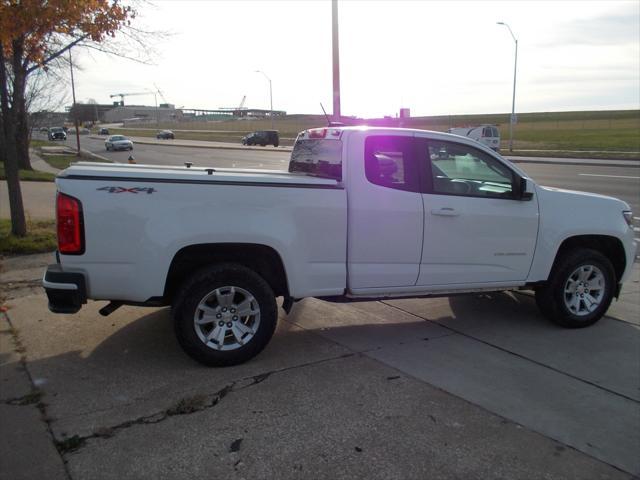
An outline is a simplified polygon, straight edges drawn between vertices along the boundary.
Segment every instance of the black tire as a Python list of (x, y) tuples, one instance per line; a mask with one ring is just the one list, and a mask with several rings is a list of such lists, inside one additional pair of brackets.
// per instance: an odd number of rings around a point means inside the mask
[[(236, 365), (247, 361), (262, 351), (273, 335), (277, 322), (278, 311), (274, 294), (268, 283), (252, 270), (238, 264), (219, 264), (201, 269), (184, 282), (173, 303), (174, 328), (178, 341), (186, 353), (197, 361), (208, 366), (227, 366)], [(199, 303), (216, 290), (231, 286), (242, 289), (250, 293), (256, 301), (260, 311), (259, 322), (254, 334), (247, 343), (231, 350), (218, 350), (202, 341), (196, 332), (195, 317)]]
[[(581, 248), (565, 255), (556, 261), (548, 280), (544, 285), (536, 289), (536, 303), (543, 314), (556, 324), (568, 328), (583, 328), (594, 324), (605, 314), (611, 303), (615, 289), (616, 277), (614, 269), (609, 259), (596, 250)], [(602, 274), (604, 281), (603, 293), (598, 305), (594, 310), (586, 314), (578, 315), (570, 310), (566, 303), (566, 298), (565, 287), (573, 273), (579, 268), (589, 266), (596, 267)], [(579, 303), (581, 307), (587, 303)], [(589, 295), (589, 290), (585, 293)]]
[(260, 145), (263, 147), (267, 146), (266, 145), (266, 143), (261, 143)]
[(132, 145), (129, 149), (131, 152), (133, 150), (133, 146)]
[(108, 151), (111, 149), (107, 146), (105, 147), (107, 152)]
[(276, 142), (273, 144), (276, 148), (280, 145), (278, 144), (280, 143)]

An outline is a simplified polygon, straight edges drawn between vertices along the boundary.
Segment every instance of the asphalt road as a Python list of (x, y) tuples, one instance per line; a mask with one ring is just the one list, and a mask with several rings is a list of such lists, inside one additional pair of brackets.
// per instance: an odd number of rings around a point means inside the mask
[[(228, 150), (135, 144), (134, 151), (107, 152), (104, 147), (104, 141), (86, 137), (81, 137), (82, 148), (117, 162), (127, 162), (128, 156), (133, 155), (138, 163), (164, 165), (181, 165), (187, 160), (199, 166), (278, 169), (286, 169), (290, 153), (269, 151), (259, 152), (252, 150)], [(632, 167), (607, 167), (588, 165), (545, 164), (535, 163), (518, 163), (535, 181), (542, 185), (597, 193), (619, 198), (629, 203), (636, 215), (640, 217), (640, 169)], [(70, 137), (67, 141), (68, 146), (75, 146), (75, 137)]]

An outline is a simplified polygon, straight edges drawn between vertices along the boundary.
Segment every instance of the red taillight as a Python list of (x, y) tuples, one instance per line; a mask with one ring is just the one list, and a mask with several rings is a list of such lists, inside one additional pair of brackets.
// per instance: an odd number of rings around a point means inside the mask
[(308, 130), (308, 136), (310, 139), (317, 138), (325, 138), (327, 133), (327, 129), (325, 128), (321, 128), (317, 129), (312, 129)]
[(84, 253), (84, 233), (82, 207), (81, 202), (75, 198), (58, 192), (57, 196), (56, 209), (58, 249), (61, 254), (73, 254), (78, 255)]

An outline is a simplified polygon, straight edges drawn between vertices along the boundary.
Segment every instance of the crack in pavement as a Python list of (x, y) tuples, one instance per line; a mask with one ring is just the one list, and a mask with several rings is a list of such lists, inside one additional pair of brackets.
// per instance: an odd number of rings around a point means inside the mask
[(183, 398), (168, 408), (151, 414), (142, 416), (132, 420), (128, 420), (110, 427), (102, 427), (97, 429), (91, 434), (83, 436), (78, 435), (68, 436), (61, 440), (55, 440), (55, 444), (61, 456), (78, 450), (84, 446), (88, 440), (100, 438), (105, 439), (112, 437), (122, 430), (138, 425), (150, 425), (159, 423), (177, 415), (188, 415), (213, 408), (217, 405), (228, 395), (233, 392), (238, 392), (257, 385), (263, 382), (273, 375), (296, 369), (307, 367), (355, 356), (354, 352), (302, 364), (281, 368), (232, 381), (214, 393), (206, 394), (198, 394)]
[(26, 353), (26, 349), (19, 336), (19, 331), (14, 325), (7, 311), (0, 314), (1, 319), (3, 316), (9, 326), (9, 331), (12, 337), (14, 344), (15, 351), (20, 354), (19, 362), (27, 377), (31, 385), (32, 389), (30, 393), (24, 396), (13, 400), (22, 401), (27, 401), (30, 403), (16, 403), (19, 405), (25, 405), (35, 403), (31, 400), (37, 399), (35, 405), (41, 413), (41, 420), (46, 424), (46, 430), (51, 440), (59, 453), (65, 474), (68, 479), (72, 480), (72, 478), (66, 462), (63, 456), (57, 448), (55, 438), (51, 426), (51, 419), (48, 415), (46, 410), (47, 404), (41, 400), (45, 393), (36, 386), (32, 375), (28, 367)]

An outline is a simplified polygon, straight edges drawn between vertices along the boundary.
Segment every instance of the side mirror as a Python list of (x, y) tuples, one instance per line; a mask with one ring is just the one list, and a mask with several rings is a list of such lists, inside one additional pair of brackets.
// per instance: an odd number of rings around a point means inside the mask
[(534, 190), (534, 186), (533, 182), (529, 179), (522, 177), (520, 178), (519, 193), (519, 199), (523, 201), (528, 201), (533, 198)]

